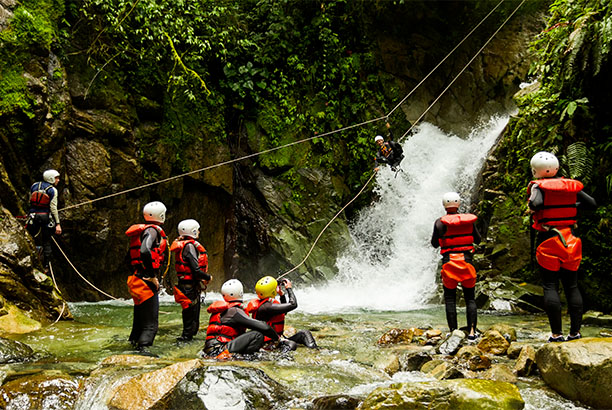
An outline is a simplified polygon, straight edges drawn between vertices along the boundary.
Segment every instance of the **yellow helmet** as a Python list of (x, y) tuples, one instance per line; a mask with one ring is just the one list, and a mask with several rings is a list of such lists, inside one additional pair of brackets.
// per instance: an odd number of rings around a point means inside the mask
[(273, 277), (269, 276), (265, 276), (256, 283), (255, 290), (257, 294), (260, 299), (268, 298), (272, 298), (276, 296), (277, 292), (276, 291), (278, 283)]

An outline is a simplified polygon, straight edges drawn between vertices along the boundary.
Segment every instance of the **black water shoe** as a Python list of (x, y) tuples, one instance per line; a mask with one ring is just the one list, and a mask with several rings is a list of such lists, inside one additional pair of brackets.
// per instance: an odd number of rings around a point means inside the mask
[(565, 339), (562, 335), (557, 337), (550, 336), (548, 340), (549, 344), (551, 342), (564, 342), (565, 340)]
[(570, 334), (566, 339), (566, 341), (568, 341), (580, 339), (582, 338), (581, 334), (579, 332), (574, 335)]

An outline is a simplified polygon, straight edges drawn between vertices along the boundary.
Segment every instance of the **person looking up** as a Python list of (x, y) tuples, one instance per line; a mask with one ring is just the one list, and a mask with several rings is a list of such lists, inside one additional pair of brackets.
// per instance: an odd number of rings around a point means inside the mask
[(582, 322), (583, 304), (582, 297), (577, 285), (577, 274), (582, 258), (582, 241), (574, 235), (572, 228), (577, 222), (578, 209), (591, 209), (597, 206), (595, 200), (583, 191), (583, 184), (576, 180), (557, 176), (559, 163), (555, 155), (548, 152), (538, 152), (532, 158), (530, 162), (533, 179), (528, 186), (528, 206), (532, 215), (533, 222), (531, 226), (536, 233), (536, 249), (535, 254), (543, 283), (544, 303), (551, 330), (550, 342), (561, 342), (566, 340), (562, 334), (561, 305), (559, 294), (559, 279), (563, 285), (567, 301), (570, 318), (570, 330), (567, 340), (581, 339), (580, 331)]
[(467, 213), (458, 213), (458, 209), (461, 203), (461, 199), (458, 193), (453, 192), (444, 193), (442, 202), (447, 214), (435, 221), (431, 242), (434, 248), (440, 247), (443, 263), (441, 272), (447, 321), (451, 334), (457, 327), (456, 296), (457, 285), (461, 282), (466, 306), (466, 311), (468, 335), (468, 340), (475, 340), (477, 336), (476, 332), (477, 320), (477, 309), (475, 298), (476, 270), (472, 263), (472, 255), (474, 251), (474, 243), (479, 243), (481, 239), (480, 235), (475, 225), (477, 219), (475, 215)]
[(158, 201), (154, 201), (146, 204), (143, 209), (145, 224), (136, 224), (129, 227), (125, 234), (130, 238), (129, 252), (130, 264), (133, 273), (129, 277), (127, 281), (128, 289), (134, 301), (134, 312), (132, 329), (129, 339), (133, 346), (139, 350), (143, 350), (147, 347), (152, 345), (158, 329), (159, 301), (158, 295), (159, 289), (159, 278), (160, 271), (165, 261), (167, 245), (167, 237), (161, 226), (165, 222), (166, 208), (164, 204)]
[(390, 129), (390, 125), (387, 121), (386, 126), (388, 130), (390, 140), (386, 143), (381, 135), (377, 135), (374, 140), (378, 148), (375, 158), (375, 172), (379, 171), (380, 164), (388, 164), (395, 173), (404, 157), (403, 153), (403, 149), (401, 145), (393, 140), (393, 136)]

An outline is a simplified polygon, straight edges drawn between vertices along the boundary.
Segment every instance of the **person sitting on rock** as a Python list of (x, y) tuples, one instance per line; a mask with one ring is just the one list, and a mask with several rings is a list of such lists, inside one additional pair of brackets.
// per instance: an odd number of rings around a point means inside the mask
[(566, 340), (579, 339), (583, 309), (583, 301), (577, 285), (577, 273), (582, 257), (582, 241), (573, 235), (572, 227), (577, 223), (577, 208), (593, 208), (597, 206), (594, 199), (582, 191), (584, 185), (575, 179), (556, 177), (560, 164), (554, 154), (547, 152), (538, 152), (532, 157), (530, 164), (534, 179), (528, 186), (528, 204), (533, 220), (532, 228), (537, 232), (535, 254), (543, 282), (544, 302), (552, 333), (548, 342), (560, 342), (565, 340), (562, 333), (561, 306), (559, 294), (559, 279), (562, 282), (568, 303), (568, 309), (570, 316), (570, 332)]
[[(252, 299), (244, 310), (255, 319), (264, 321), (274, 328), (279, 337), (283, 335), (285, 322), (285, 314), (297, 308), (297, 301), (292, 289), (292, 283), (287, 279), (281, 279), (280, 284), (272, 276), (265, 276), (258, 281), (255, 288), (258, 299)], [(302, 344), (309, 348), (317, 348), (317, 345), (310, 331), (306, 330), (302, 330), (287, 339), (282, 340), (279, 347), (284, 351), (295, 350), (298, 344)], [(277, 293), (280, 297), (280, 301), (276, 299)], [(264, 341), (269, 342), (269, 338)]]
[(50, 259), (52, 254), (51, 242), (52, 234), (61, 235), (62, 231), (58, 210), (58, 193), (57, 186), (60, 180), (60, 173), (52, 168), (43, 172), (43, 181), (35, 182), (30, 189), (30, 207), (26, 225), (28, 232), (35, 238), (40, 236), (40, 241), (42, 249), (42, 260), (45, 271), (49, 270)]
[[(215, 301), (206, 310), (211, 314), (207, 328), (205, 345), (201, 356), (214, 356), (220, 359), (230, 358), (234, 353), (243, 354), (255, 353), (263, 346), (265, 336), (272, 341), (278, 341), (279, 337), (272, 327), (262, 321), (250, 318), (242, 308), (243, 286), (238, 279), (231, 279), (222, 284), (221, 291), (224, 301)], [(246, 328), (253, 331), (246, 332)]]
[(178, 283), (173, 290), (174, 300), (181, 305), (182, 309), (183, 330), (181, 335), (177, 340), (181, 342), (191, 341), (198, 331), (200, 320), (200, 294), (212, 278), (208, 273), (208, 259), (206, 249), (196, 240), (199, 236), (200, 225), (195, 219), (188, 219), (180, 222), (177, 229), (179, 237), (174, 240), (170, 248), (175, 257), (175, 268), (177, 275)]
[(461, 200), (459, 194), (455, 192), (449, 192), (444, 194), (442, 202), (447, 214), (435, 221), (431, 243), (434, 248), (440, 247), (443, 263), (441, 272), (447, 321), (451, 334), (457, 327), (456, 296), (457, 283), (461, 283), (466, 305), (468, 340), (476, 340), (477, 310), (475, 298), (476, 270), (472, 263), (472, 255), (474, 251), (474, 243), (479, 243), (481, 239), (480, 235), (475, 225), (477, 219), (475, 215), (467, 213), (457, 213)]
[(388, 164), (394, 172), (396, 171), (404, 157), (403, 153), (403, 149), (401, 145), (393, 140), (393, 136), (390, 129), (390, 125), (387, 121), (386, 126), (389, 133), (389, 141), (385, 142), (383, 137), (380, 135), (375, 136), (375, 142), (378, 146), (378, 150), (375, 159), (375, 171), (379, 171), (380, 164)]

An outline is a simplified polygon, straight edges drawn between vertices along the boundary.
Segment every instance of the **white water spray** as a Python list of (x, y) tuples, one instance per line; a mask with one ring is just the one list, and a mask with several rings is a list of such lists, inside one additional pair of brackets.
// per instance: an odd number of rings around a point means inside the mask
[(465, 213), (478, 174), (488, 153), (508, 121), (508, 116), (500, 116), (477, 128), (465, 139), (445, 133), (435, 126), (425, 123), (418, 128), (415, 134), (403, 143), (405, 158), (400, 167), (404, 170), (396, 175), (387, 167), (382, 167), (376, 178), (375, 192), (379, 199), (361, 212), (351, 228), (353, 243), (337, 261), (339, 273), (335, 279), (321, 286), (295, 290), (300, 310), (311, 313), (365, 310), (390, 311), (401, 311), (418, 309), (423, 306), (436, 290), (435, 278), (438, 274), (439, 251), (433, 248), (430, 243), (434, 221), (445, 213), (440, 200), (445, 192), (456, 191), (461, 194), (463, 201), (460, 211)]

